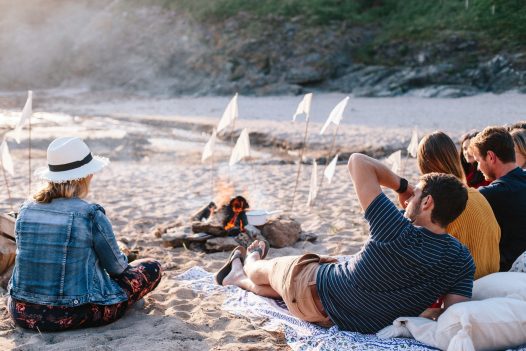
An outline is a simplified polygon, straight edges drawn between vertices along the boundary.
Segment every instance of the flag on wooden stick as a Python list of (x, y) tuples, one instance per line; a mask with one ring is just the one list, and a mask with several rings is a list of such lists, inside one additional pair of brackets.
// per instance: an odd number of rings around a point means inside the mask
[(337, 163), (339, 154), (337, 154), (329, 164), (325, 170), (324, 174), (325, 178), (327, 178), (329, 184), (330, 184), (335, 173)]
[(227, 106), (217, 127), (217, 133), (219, 133), (233, 123), (238, 117), (238, 104), (237, 102), (238, 94), (236, 93)]
[(398, 174), (401, 171), (402, 167), (402, 161), (401, 150), (398, 150), (390, 155), (386, 160), (386, 161), (390, 166), (391, 164), (391, 169), (394, 173)]
[(5, 138), (0, 146), (0, 150), (2, 166), (6, 172), (7, 171), (10, 175), (14, 176), (14, 168), (12, 158), (6, 141)]
[(215, 150), (215, 146), (217, 138), (217, 134), (215, 129), (214, 129), (210, 138), (206, 144), (203, 151), (201, 161), (204, 162), (213, 155), (213, 154)]
[(308, 206), (312, 206), (317, 196), (318, 189), (317, 172), (317, 165), (316, 160), (313, 160), (313, 165), (310, 182), (310, 186), (307, 203)]
[(309, 94), (305, 94), (303, 98), (298, 105), (297, 109), (294, 115), (293, 116), (293, 121), (295, 121), (297, 116), (303, 114), (305, 115), (305, 119), (308, 120), (310, 112), (312, 98), (313, 94), (311, 93), (307, 93)]
[(20, 118), (15, 128), (14, 133), (14, 137), (17, 143), (19, 144), (21, 140), (21, 131), (23, 128), (25, 124), (30, 118), (32, 114), (32, 98), (33, 94), (32, 91), (28, 91), (28, 96), (25, 104)]
[(407, 148), (408, 154), (409, 154), (413, 157), (417, 157), (419, 140), (418, 139), (418, 132), (416, 126), (413, 130), (411, 139), (410, 143)]
[(241, 133), (237, 141), (230, 157), (229, 166), (231, 166), (245, 158), (250, 156), (250, 143), (248, 130), (245, 127)]
[(321, 136), (325, 131), (331, 122), (332, 123), (336, 125), (339, 125), (341, 121), (343, 113), (347, 105), (349, 98), (349, 96), (345, 98), (337, 104), (331, 112), (326, 122), (322, 128), (320, 132)]

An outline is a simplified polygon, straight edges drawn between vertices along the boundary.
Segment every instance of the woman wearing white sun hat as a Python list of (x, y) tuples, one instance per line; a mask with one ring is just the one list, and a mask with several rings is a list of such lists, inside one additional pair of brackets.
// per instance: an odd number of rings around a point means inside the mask
[(10, 297), (8, 305), (9, 311), (16, 324), (24, 328), (42, 331), (55, 331), (104, 325), (112, 322), (123, 316), (127, 308), (155, 288), (161, 279), (161, 267), (159, 262), (147, 258), (128, 264), (127, 258), (119, 249), (110, 223), (102, 207), (82, 200), (87, 194), (93, 174), (104, 168), (110, 161), (106, 158), (92, 155), (89, 148), (79, 137), (62, 137), (54, 140), (49, 146), (47, 152), (48, 167), (35, 172), (48, 183), (21, 207), (16, 223), (17, 256), (13, 273), (8, 289)]

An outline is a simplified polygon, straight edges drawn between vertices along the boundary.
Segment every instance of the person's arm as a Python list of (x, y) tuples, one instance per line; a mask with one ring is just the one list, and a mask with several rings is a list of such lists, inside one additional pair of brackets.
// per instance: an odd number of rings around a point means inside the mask
[(111, 275), (119, 275), (127, 268), (128, 264), (127, 258), (119, 249), (111, 224), (105, 214), (99, 209), (97, 209), (94, 214), (93, 226), (92, 230), (94, 242), (94, 248), (103, 268)]
[(421, 317), (430, 319), (436, 321), (439, 317), (447, 308), (456, 303), (470, 301), (470, 298), (460, 295), (453, 294), (449, 294), (444, 297), (444, 307), (440, 308), (428, 308), (418, 316)]
[(447, 294), (444, 298), (444, 310), (445, 310), (454, 304), (461, 302), (471, 301), (469, 300), (471, 299), (465, 296), (454, 294)]
[[(355, 153), (349, 157), (348, 167), (356, 192), (362, 208), (365, 211), (371, 203), (381, 192), (381, 186), (387, 187), (396, 191), (400, 186), (401, 177), (392, 172), (389, 168), (379, 161), (363, 154)], [(413, 189), (408, 186), (408, 190), (403, 194), (404, 198), (400, 200), (405, 202), (411, 195)]]

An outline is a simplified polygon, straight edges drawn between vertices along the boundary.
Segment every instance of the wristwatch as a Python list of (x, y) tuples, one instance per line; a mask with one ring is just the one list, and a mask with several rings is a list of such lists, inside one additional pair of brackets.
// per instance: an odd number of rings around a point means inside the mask
[(408, 187), (408, 183), (407, 179), (403, 178), (400, 178), (400, 184), (398, 189), (396, 190), (395, 191), (400, 194), (406, 192)]

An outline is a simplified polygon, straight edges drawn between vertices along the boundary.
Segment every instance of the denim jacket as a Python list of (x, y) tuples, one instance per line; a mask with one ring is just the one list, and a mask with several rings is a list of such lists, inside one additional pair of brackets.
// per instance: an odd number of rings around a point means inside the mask
[(13, 298), (37, 304), (60, 306), (77, 306), (88, 303), (107, 305), (121, 302), (127, 300), (126, 292), (109, 276), (121, 274), (127, 267), (128, 262), (126, 257), (119, 249), (110, 223), (103, 208), (96, 204), (91, 204), (77, 198), (68, 199), (60, 198), (46, 204), (27, 201), (22, 205), (15, 226), (17, 253), (14, 270), (8, 288), (9, 293)]

